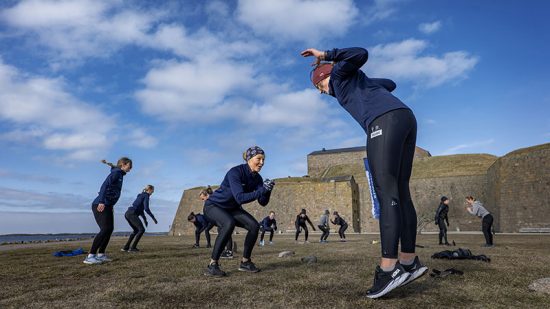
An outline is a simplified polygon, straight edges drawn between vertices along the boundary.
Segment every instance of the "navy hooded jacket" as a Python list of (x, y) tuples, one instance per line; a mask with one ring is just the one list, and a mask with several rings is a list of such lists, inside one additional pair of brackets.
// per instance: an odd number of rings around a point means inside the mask
[(225, 176), (219, 188), (213, 192), (205, 203), (205, 205), (210, 205), (212, 204), (225, 209), (238, 209), (244, 204), (257, 200), (260, 205), (265, 206), (269, 203), (271, 192), (263, 187), (263, 180), (260, 174), (251, 171), (249, 166), (245, 163), (234, 167), (229, 170)]
[(123, 177), (126, 173), (118, 167), (111, 168), (111, 173), (107, 177), (103, 183), (97, 196), (93, 203), (94, 205), (103, 204), (107, 206), (114, 206), (117, 202), (120, 197), (123, 183)]
[(155, 218), (153, 214), (150, 210), (149, 205), (150, 194), (146, 192), (141, 192), (143, 193), (138, 194), (135, 200), (132, 205), (127, 209), (133, 211), (135, 215), (142, 216), (146, 221), (145, 212), (148, 213), (150, 217), (155, 220)]
[(260, 222), (261, 227), (264, 229), (271, 229), (272, 225), (274, 230), (277, 230), (277, 226), (276, 219), (270, 219), (269, 215)]
[(211, 224), (205, 216), (201, 214), (195, 214), (195, 220), (193, 223), (197, 229), (201, 231), (201, 232), (205, 229)]
[(393, 81), (386, 79), (372, 79), (359, 69), (368, 61), (368, 53), (366, 49), (362, 48), (346, 48), (344, 49), (335, 49), (326, 51), (325, 60), (335, 62), (334, 66), (331, 72), (329, 84), (329, 94), (335, 97), (343, 108), (359, 123), (364, 130), (368, 133), (368, 127), (372, 121), (381, 115), (392, 110), (404, 108), (408, 108), (404, 103), (390, 93), (396, 87)]

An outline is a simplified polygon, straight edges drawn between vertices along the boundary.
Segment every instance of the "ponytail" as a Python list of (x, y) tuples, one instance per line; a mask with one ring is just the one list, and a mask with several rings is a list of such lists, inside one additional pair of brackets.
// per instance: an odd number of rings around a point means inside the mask
[(109, 162), (108, 163), (105, 159), (101, 160), (101, 163), (105, 164), (111, 167), (112, 168), (119, 167), (119, 168), (126, 164), (130, 164), (131, 167), (132, 165), (132, 160), (127, 157), (121, 157), (117, 162), (117, 163), (115, 166), (113, 163)]
[(104, 159), (100, 161), (102, 162), (101, 163), (105, 164), (111, 167), (112, 168), (116, 167), (113, 163), (109, 162), (108, 162)]

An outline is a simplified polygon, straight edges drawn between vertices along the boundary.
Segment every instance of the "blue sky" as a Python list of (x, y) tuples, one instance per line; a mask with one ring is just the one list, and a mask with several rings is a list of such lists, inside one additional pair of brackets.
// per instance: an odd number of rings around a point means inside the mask
[(267, 150), (267, 162), (261, 174), (270, 178), (305, 175), (307, 154), (313, 150), (364, 145), (365, 135), (333, 98), (319, 95), (308, 81), (311, 59), (300, 58), (299, 52), (307, 47), (323, 48), (365, 46), (371, 55), (363, 69), (369, 76), (392, 78), (399, 86), (394, 93), (414, 110), (419, 124), (418, 145), (437, 155), (460, 153), (487, 153), (502, 155), (515, 149), (550, 142), (550, 38), (549, 3), (545, 1), (440, 1), (386, 0), (364, 1), (341, 0), (217, 1), (4, 1), (0, 3), (0, 197), (0, 233), (91, 232), (98, 230), (89, 207), (109, 169), (98, 162), (104, 158), (113, 161), (124, 154), (134, 159), (134, 169), (126, 176), (122, 197), (117, 206), (115, 230), (129, 230), (122, 214), (145, 184), (157, 186), (151, 205), (160, 222), (149, 231), (168, 231), (184, 188), (221, 182), (226, 169), (241, 162), (241, 152), (254, 143)]

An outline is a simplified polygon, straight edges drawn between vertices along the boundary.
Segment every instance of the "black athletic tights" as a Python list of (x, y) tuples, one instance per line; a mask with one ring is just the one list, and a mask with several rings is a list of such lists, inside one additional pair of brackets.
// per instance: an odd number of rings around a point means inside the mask
[[(125, 212), (125, 217), (128, 223), (129, 223), (133, 230), (124, 248), (125, 250), (132, 249), (136, 249), (139, 242), (145, 231), (143, 224), (138, 215), (135, 214), (133, 210), (130, 209)], [(133, 239), (134, 241), (132, 245)]]
[(210, 223), (207, 224), (207, 225), (200, 228), (196, 228), (195, 233), (195, 238), (196, 242), (195, 243), (198, 247), (200, 239), (200, 235), (203, 231), (205, 233), (206, 243), (207, 241), (207, 246), (210, 246), (211, 244), (211, 236), (209, 232), (213, 228), (214, 224)]
[(327, 240), (328, 237), (330, 233), (330, 229), (323, 225), (318, 225), (318, 227), (322, 232), (322, 234), (320, 240), (322, 241)]
[(492, 225), (494, 220), (492, 215), (488, 214), (483, 217), (482, 222), (482, 231), (485, 237), (486, 243), (488, 245), (493, 245), (493, 236), (491, 230)]
[(340, 226), (338, 233), (341, 239), (345, 239), (346, 238), (345, 235), (345, 231), (347, 230), (348, 226), (347, 224)]
[(303, 225), (296, 225), (296, 229), (295, 238), (296, 242), (298, 239), (298, 237), (301, 232), (301, 227), (304, 231), (305, 235), (305, 241), (308, 241), (308, 237), (309, 235), (307, 226), (305, 224)]
[(273, 239), (274, 233), (274, 229), (270, 227), (266, 228), (265, 227), (261, 229), (262, 231), (260, 236), (260, 240), (262, 241), (264, 240), (264, 236), (266, 231), (270, 232), (269, 242), (270, 240), (270, 243)]
[(219, 232), (214, 245), (211, 257), (214, 260), (218, 261), (227, 243), (230, 239), (235, 226), (244, 228), (248, 231), (245, 239), (243, 251), (243, 258), (250, 259), (253, 248), (258, 237), (259, 225), (256, 219), (242, 208), (236, 209), (226, 209), (210, 204), (205, 204), (203, 212), (209, 220), (215, 222), (215, 225), (219, 227)]
[(92, 209), (96, 222), (100, 228), (100, 231), (95, 237), (89, 254), (105, 253), (106, 248), (110, 240), (111, 235), (114, 229), (114, 223), (113, 206), (106, 206), (102, 212), (98, 212), (97, 209), (98, 205), (92, 205)]
[(447, 234), (447, 226), (444, 221), (444, 219), (438, 219), (439, 233), (439, 244), (443, 244), (443, 238), (445, 242), (446, 245), (448, 243)]
[(385, 113), (374, 120), (369, 126), (367, 141), (367, 153), (369, 165), (373, 177), (375, 190), (380, 204), (380, 217), (379, 221), (382, 253), (382, 257), (396, 259), (398, 255), (398, 245), (401, 240), (401, 252), (408, 253), (415, 253), (417, 218), (410, 194), (409, 185), (415, 148), (417, 128), (416, 120), (411, 110), (407, 109), (399, 109)]

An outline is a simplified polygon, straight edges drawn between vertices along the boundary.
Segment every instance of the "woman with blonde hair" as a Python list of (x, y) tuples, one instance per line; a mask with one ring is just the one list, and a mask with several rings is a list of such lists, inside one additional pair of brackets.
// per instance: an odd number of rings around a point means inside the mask
[[(150, 209), (149, 204), (150, 197), (154, 192), (154, 185), (147, 185), (140, 194), (138, 194), (135, 200), (125, 213), (125, 218), (132, 228), (133, 230), (125, 246), (120, 251), (133, 252), (139, 252), (137, 245), (143, 235), (148, 224), (145, 214), (146, 213), (151, 217), (155, 224), (158, 223)], [(144, 227), (139, 217), (143, 217)]]

